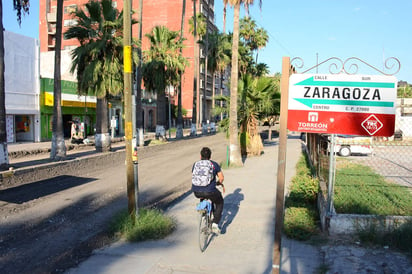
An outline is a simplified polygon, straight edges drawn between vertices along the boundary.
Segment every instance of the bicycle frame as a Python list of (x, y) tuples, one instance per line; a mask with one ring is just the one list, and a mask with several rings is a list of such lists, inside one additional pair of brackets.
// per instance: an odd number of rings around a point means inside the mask
[(196, 208), (200, 215), (199, 228), (199, 246), (201, 251), (204, 252), (206, 249), (211, 239), (212, 234), (213, 236), (212, 229), (213, 203), (208, 199), (200, 199), (200, 203), (198, 204)]

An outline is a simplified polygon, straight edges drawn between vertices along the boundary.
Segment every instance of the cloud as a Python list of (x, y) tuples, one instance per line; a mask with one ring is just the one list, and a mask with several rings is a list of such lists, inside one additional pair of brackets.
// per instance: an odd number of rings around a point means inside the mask
[(337, 40), (336, 37), (332, 36), (330, 36), (330, 38), (329, 36), (327, 40), (330, 41), (336, 41)]
[(354, 9), (355, 12), (358, 12), (362, 9), (359, 7), (355, 8)]

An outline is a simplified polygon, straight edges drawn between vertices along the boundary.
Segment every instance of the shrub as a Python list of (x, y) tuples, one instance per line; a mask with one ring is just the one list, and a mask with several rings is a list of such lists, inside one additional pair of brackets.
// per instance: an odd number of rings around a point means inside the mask
[(287, 236), (293, 239), (302, 240), (308, 240), (313, 236), (319, 233), (319, 218), (316, 206), (316, 199), (319, 186), (318, 180), (312, 177), (307, 158), (303, 154), (296, 165), (296, 175), (291, 180), (288, 197), (286, 197), (285, 206), (286, 207), (284, 219), (284, 231)]
[(319, 218), (317, 212), (315, 208), (291, 207), (286, 209), (285, 214), (284, 228), (285, 234), (289, 237), (293, 239), (302, 240), (309, 240), (311, 237), (319, 232), (318, 223)]

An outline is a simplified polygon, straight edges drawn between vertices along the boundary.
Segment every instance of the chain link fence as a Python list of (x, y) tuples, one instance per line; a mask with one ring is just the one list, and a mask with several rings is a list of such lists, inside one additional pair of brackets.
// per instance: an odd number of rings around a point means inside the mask
[[(335, 135), (335, 162), (331, 161), (330, 153), (331, 143), (331, 135), (307, 133), (303, 135), (306, 142), (308, 154), (314, 169), (321, 182), (321, 189), (325, 197), (329, 200), (334, 191), (333, 186), (329, 181), (339, 175), (344, 176), (346, 180), (351, 180), (352, 176), (363, 176), (366, 174), (345, 174), (342, 172), (349, 172), (345, 168), (349, 163), (354, 167), (364, 166), (370, 168), (372, 174), (376, 174), (384, 178), (384, 180), (407, 188), (412, 194), (412, 109), (398, 107), (395, 130), (395, 134), (390, 137), (360, 137)], [(332, 168), (332, 176), (330, 178), (330, 172)], [(328, 187), (332, 188), (330, 194)], [(371, 201), (371, 203), (377, 203), (377, 201)], [(381, 190), (385, 193), (385, 188)], [(374, 180), (372, 177), (368, 180)], [(337, 174), (333, 174), (334, 170)]]

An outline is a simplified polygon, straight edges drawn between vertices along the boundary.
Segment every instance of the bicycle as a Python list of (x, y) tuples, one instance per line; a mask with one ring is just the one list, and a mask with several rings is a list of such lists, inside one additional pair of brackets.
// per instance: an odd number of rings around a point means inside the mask
[(200, 215), (199, 216), (199, 246), (201, 251), (204, 252), (206, 249), (213, 235), (212, 227), (213, 213), (213, 203), (208, 199), (201, 198), (199, 203), (198, 203), (196, 208)]
[[(212, 238), (215, 234), (212, 229), (212, 225), (214, 205), (210, 199), (204, 198), (200, 198), (200, 202), (197, 205), (196, 209), (199, 213), (200, 218), (199, 223), (199, 246), (201, 251), (204, 252), (206, 249)], [(217, 183), (222, 189), (223, 193), (226, 191), (223, 184)]]

